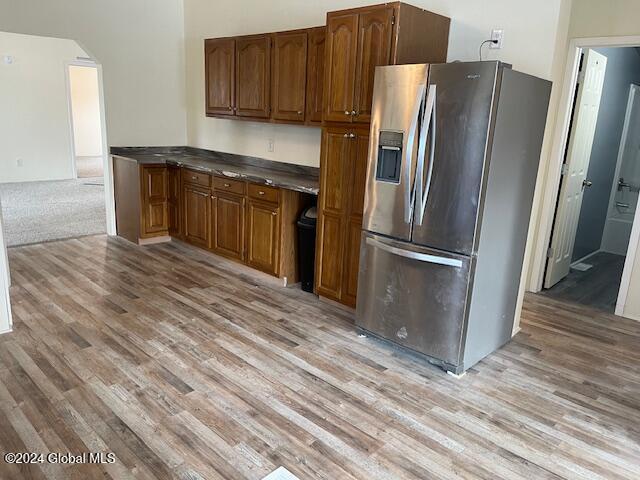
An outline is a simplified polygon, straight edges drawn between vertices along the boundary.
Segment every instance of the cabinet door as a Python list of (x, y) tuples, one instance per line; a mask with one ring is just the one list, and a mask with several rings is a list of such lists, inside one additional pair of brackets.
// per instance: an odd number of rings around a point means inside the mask
[(310, 30), (308, 35), (307, 72), (306, 118), (308, 122), (318, 123), (322, 122), (325, 63), (326, 27), (319, 27)]
[(375, 67), (389, 64), (391, 56), (392, 34), (393, 28), (394, 8), (377, 8), (359, 15), (358, 26), (358, 39), (355, 81), (355, 95), (354, 106), (355, 110), (354, 121), (366, 123), (371, 121), (371, 112)]
[(210, 39), (205, 41), (205, 73), (206, 95), (206, 113), (212, 115), (235, 115), (235, 39)]
[(267, 35), (259, 35), (257, 36), (243, 37), (236, 39), (236, 115), (260, 118), (268, 118), (270, 114), (270, 95), (271, 37)]
[(326, 42), (326, 51), (324, 96), (325, 110), (324, 120), (330, 121), (351, 122), (353, 117), (351, 113), (354, 108), (354, 86), (356, 70), (356, 51), (358, 38), (357, 34), (358, 26), (358, 13), (329, 13), (327, 19)]
[(279, 235), (280, 227), (279, 210), (278, 206), (263, 203), (250, 200), (248, 204), (247, 217), (247, 262), (250, 266), (276, 276), (278, 275), (279, 250)]
[(184, 234), (186, 240), (195, 245), (206, 248), (209, 247), (210, 214), (210, 193), (190, 186), (185, 186), (183, 190)]
[(213, 221), (212, 247), (215, 252), (231, 258), (240, 260), (244, 260), (245, 197), (231, 194), (215, 193), (212, 200)]
[(162, 232), (166, 232), (168, 228), (167, 201), (167, 171), (166, 167), (142, 167), (142, 177), (143, 231), (143, 235), (150, 235)]
[(169, 166), (167, 170), (168, 192), (168, 229), (170, 235), (179, 236), (181, 233), (181, 215), (180, 202), (181, 169), (178, 167)]
[(319, 200), (319, 214), (316, 255), (316, 288), (318, 294), (337, 300), (341, 299), (342, 290), (345, 230), (345, 217), (349, 203), (348, 181), (349, 177), (348, 163), (353, 143), (347, 129), (331, 128), (323, 130), (321, 168), (321, 183), (322, 187)]
[(306, 85), (307, 65), (307, 32), (287, 32), (274, 34), (273, 65), (273, 92), (272, 97), (273, 101), (272, 118), (279, 120), (296, 121), (303, 122), (305, 118)]
[(346, 226), (346, 235), (345, 244), (343, 289), (341, 301), (349, 306), (355, 306), (356, 302), (358, 282), (363, 208), (366, 183), (366, 175), (369, 141), (369, 134), (359, 132), (353, 140), (355, 144), (349, 160), (350, 166), (349, 170), (351, 174), (348, 182), (350, 195)]

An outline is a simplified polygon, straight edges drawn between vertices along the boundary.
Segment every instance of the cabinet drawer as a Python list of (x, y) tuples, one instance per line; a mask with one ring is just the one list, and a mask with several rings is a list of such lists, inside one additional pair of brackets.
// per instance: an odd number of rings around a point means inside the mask
[(204, 173), (186, 169), (183, 173), (183, 179), (186, 183), (190, 183), (206, 187), (210, 187), (210, 180), (211, 178), (209, 174)]
[(214, 189), (221, 191), (225, 191), (243, 195), (245, 194), (245, 181), (233, 180), (223, 177), (213, 177), (213, 185)]
[(249, 197), (258, 200), (274, 203), (278, 203), (279, 197), (279, 190), (280, 189), (263, 185), (249, 183), (248, 188), (248, 193)]

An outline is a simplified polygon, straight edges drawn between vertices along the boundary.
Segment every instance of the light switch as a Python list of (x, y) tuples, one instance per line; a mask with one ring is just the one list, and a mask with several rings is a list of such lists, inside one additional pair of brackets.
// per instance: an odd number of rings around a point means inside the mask
[(6, 65), (10, 65), (14, 63), (14, 57), (10, 55), (4, 55), (3, 58), (3, 63)]

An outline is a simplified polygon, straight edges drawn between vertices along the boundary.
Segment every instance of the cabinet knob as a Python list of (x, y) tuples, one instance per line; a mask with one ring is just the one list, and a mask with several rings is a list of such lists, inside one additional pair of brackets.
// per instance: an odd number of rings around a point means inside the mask
[(228, 187), (227, 188), (231, 186), (229, 183), (224, 183), (224, 187)]
[(233, 110), (233, 107), (229, 106), (228, 109), (228, 110), (232, 111), (230, 110)]
[(266, 192), (262, 191), (257, 192), (260, 194), (258, 195), (265, 195), (265, 193)]
[(357, 115), (356, 111), (354, 110), (349, 114), (353, 115)]
[(347, 115), (350, 115), (350, 113), (348, 110), (344, 112), (346, 116)]
[(275, 216), (277, 215), (277, 212), (274, 211), (273, 213), (272, 211), (272, 215)]
[(349, 136), (348, 132), (347, 134), (346, 132), (343, 136), (344, 138), (348, 138)]
[(353, 133), (349, 133), (349, 138), (355, 138), (356, 135)]
[(298, 115), (302, 115), (304, 113), (302, 111), (298, 111), (297, 113)]
[(197, 177), (196, 176), (192, 176), (192, 180), (197, 180)]

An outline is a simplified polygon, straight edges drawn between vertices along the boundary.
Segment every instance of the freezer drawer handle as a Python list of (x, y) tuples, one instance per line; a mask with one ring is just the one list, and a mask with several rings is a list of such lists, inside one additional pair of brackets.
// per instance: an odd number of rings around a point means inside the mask
[(456, 268), (460, 268), (464, 265), (461, 260), (427, 254), (406, 250), (389, 245), (370, 237), (366, 239), (367, 244), (371, 245), (392, 254), (419, 261), (447, 266), (451, 266)]
[[(436, 85), (429, 85), (427, 98), (424, 110), (423, 123), (419, 138), (418, 161), (415, 181), (416, 199), (418, 203), (416, 207), (416, 224), (422, 226), (433, 174), (433, 167), (435, 156), (436, 118)], [(431, 138), (426, 181), (424, 177), (425, 159), (428, 131), (431, 130)]]

